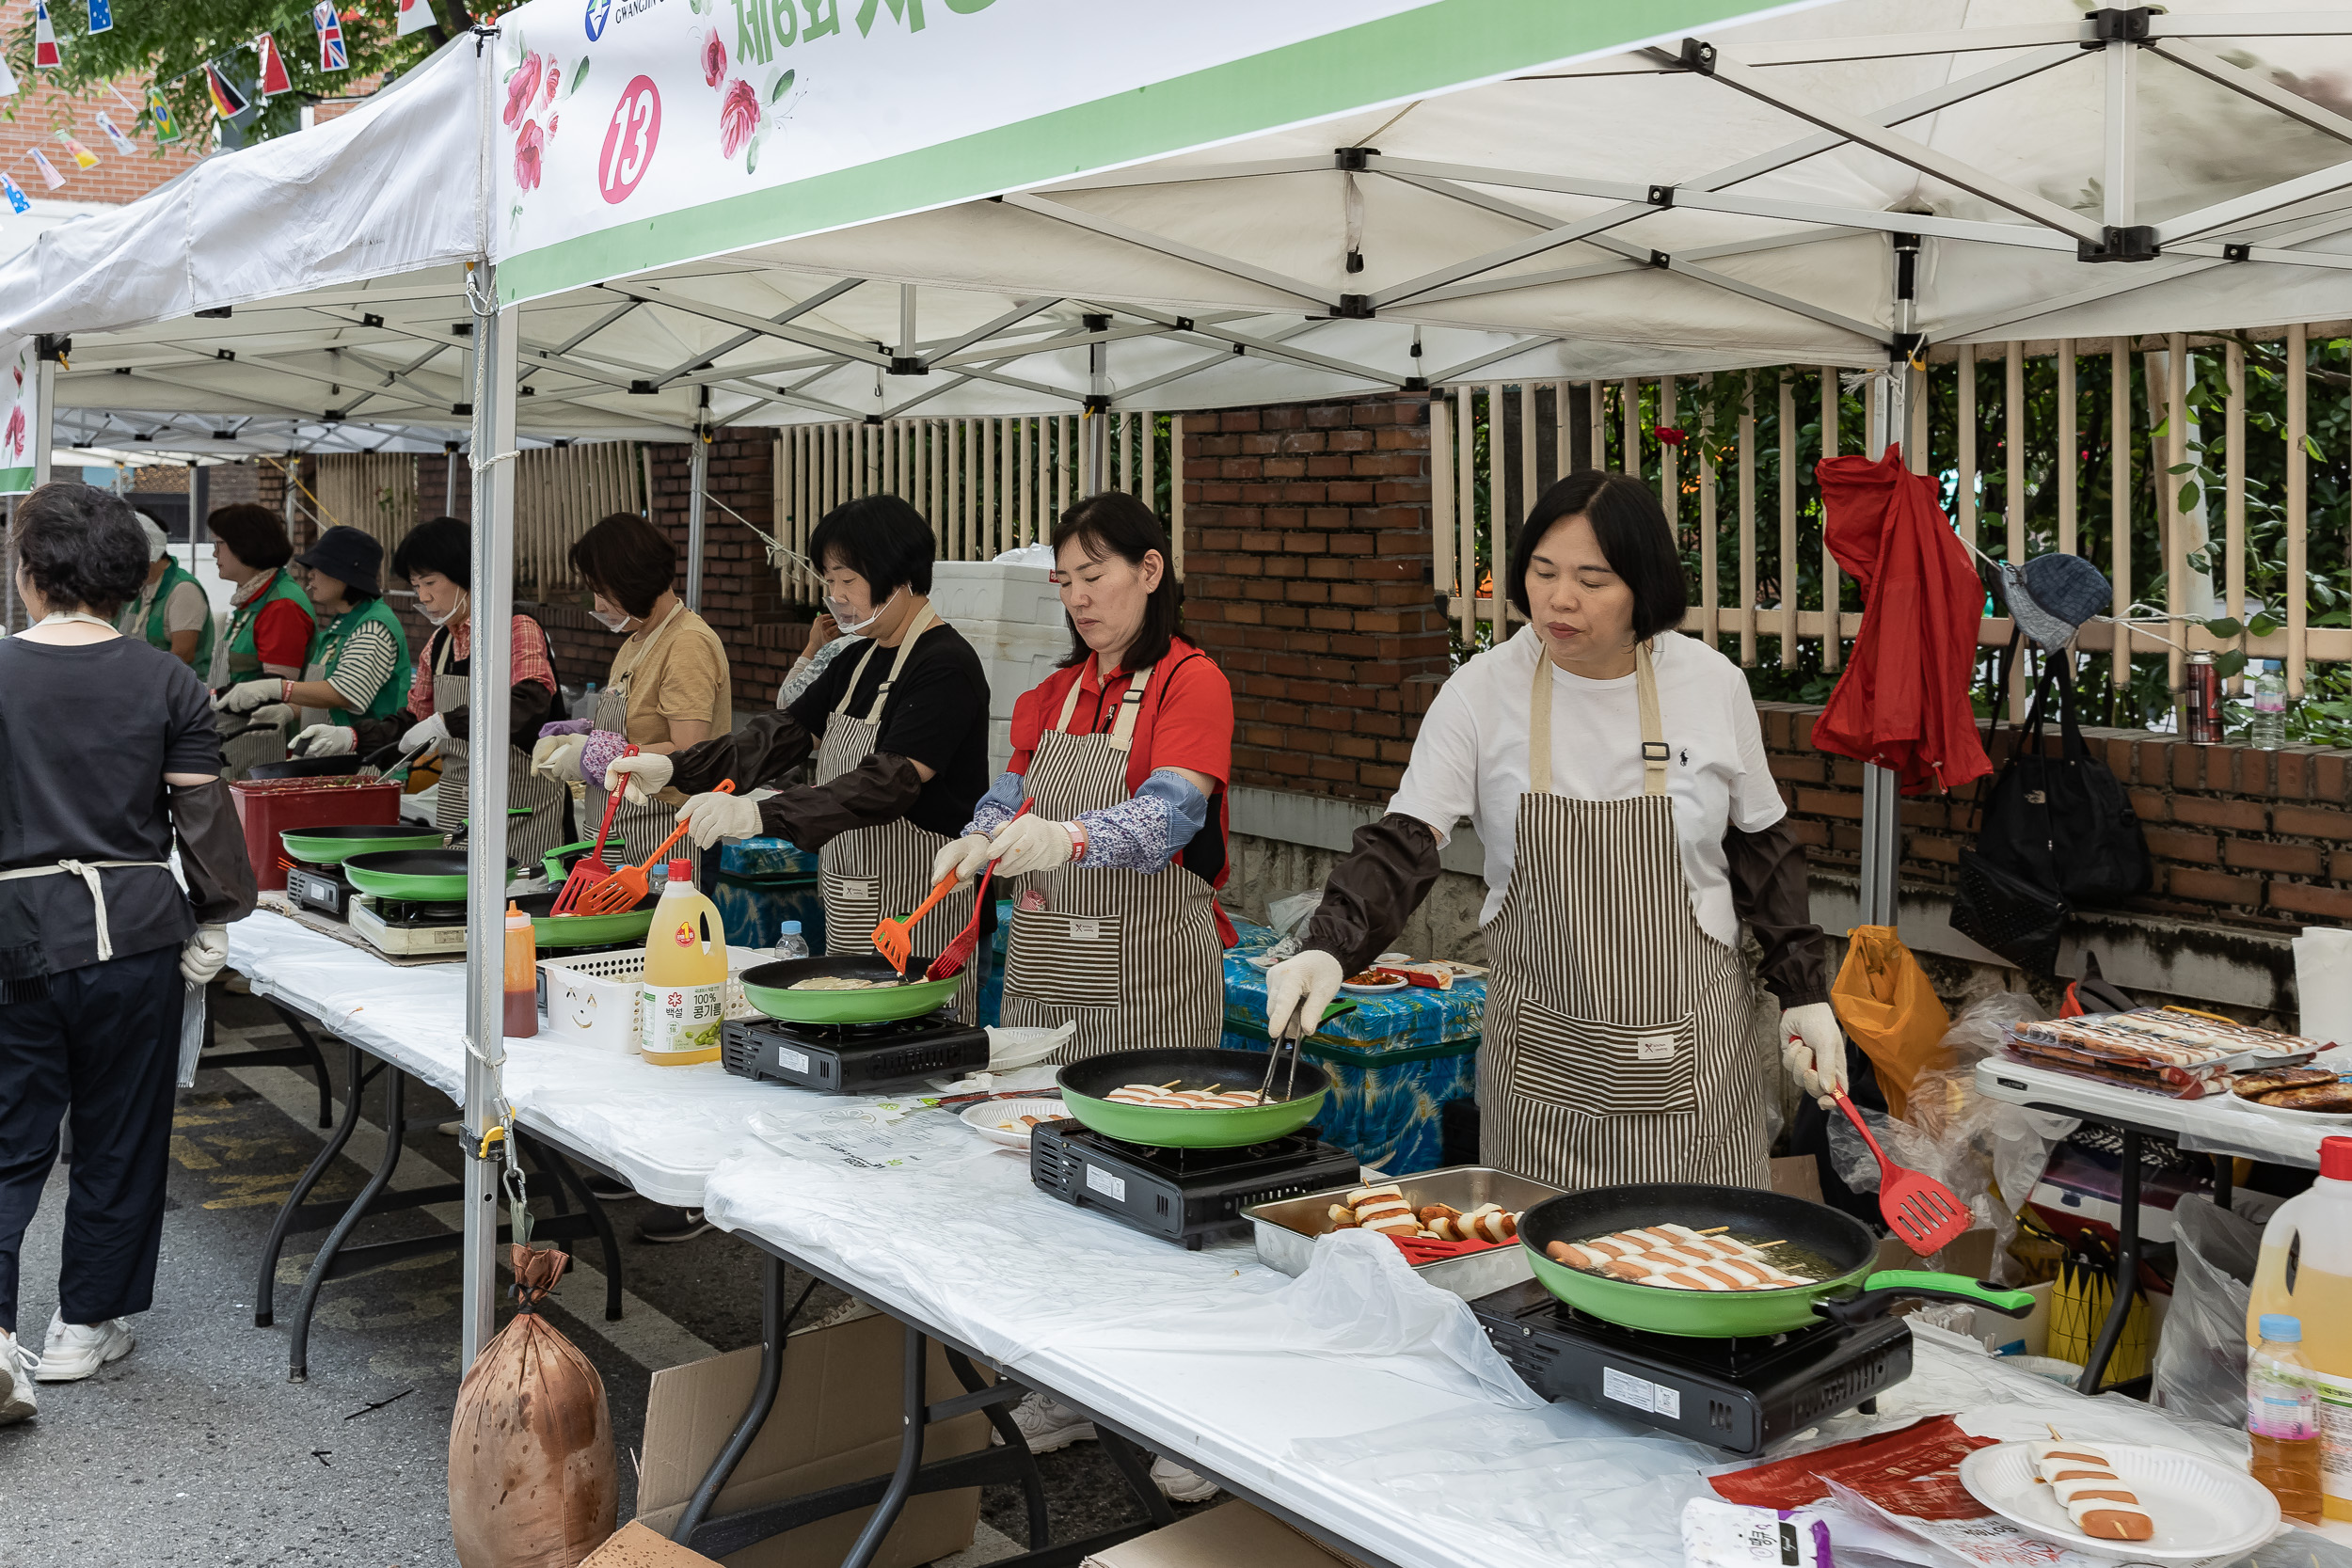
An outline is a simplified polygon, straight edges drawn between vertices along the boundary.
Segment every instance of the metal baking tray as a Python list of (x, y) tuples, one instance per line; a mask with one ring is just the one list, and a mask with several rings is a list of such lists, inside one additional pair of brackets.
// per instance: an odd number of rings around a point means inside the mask
[[(1295, 1276), (1304, 1273), (1311, 1258), (1316, 1238), (1331, 1229), (1327, 1210), (1359, 1186), (1384, 1184), (1367, 1176), (1364, 1181), (1247, 1208), (1243, 1212), (1252, 1222), (1258, 1259), (1269, 1267)], [(1559, 1190), (1490, 1166), (1454, 1166), (1384, 1180), (1395, 1183), (1414, 1207), (1441, 1203), (1467, 1212), (1490, 1201), (1517, 1213), (1561, 1194)], [(1469, 1301), (1534, 1277), (1523, 1247), (1512, 1243), (1417, 1266), (1415, 1272), (1430, 1283)]]

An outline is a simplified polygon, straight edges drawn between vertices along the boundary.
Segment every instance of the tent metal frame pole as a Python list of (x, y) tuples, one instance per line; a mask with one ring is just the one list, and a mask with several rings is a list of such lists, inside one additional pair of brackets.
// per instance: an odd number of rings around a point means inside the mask
[[(1897, 776), (1892, 770), (1865, 763), (1858, 923), (1893, 928), (1898, 925), (1898, 877), (1899, 859), (1899, 802)], [(1907, 354), (1899, 349), (1885, 374), (1872, 379), (1867, 446), (1873, 457), (1879, 457), (1908, 430), (1911, 374)], [(1916, 323), (1915, 267), (1920, 243), (1915, 237), (1893, 237), (1895, 277), (1893, 327), (1900, 341), (1909, 341)]]
[(1082, 498), (1110, 489), (1109, 449), (1108, 445), (1111, 382), (1107, 366), (1108, 341), (1097, 341), (1089, 345), (1089, 392), (1082, 417), (1084, 433), (1081, 447), (1082, 466), (1079, 491)]
[[(510, 697), (515, 440), (519, 307), (485, 310), (476, 305), (472, 444), (473, 576), (470, 616), (473, 655), (469, 674), (469, 703), (481, 735), (503, 736), (507, 731)], [(462, 1305), (462, 1364), (470, 1367), (496, 1330), (499, 1167), (482, 1156), (485, 1137), (502, 1118), (504, 880), (495, 874), (469, 876), (467, 896), (467, 1053), (463, 1112), (466, 1138)], [(481, 765), (469, 770), (468, 796), (472, 867), (501, 867), (506, 861), (507, 768)], [(474, 270), (482, 301), (496, 300), (494, 265), (485, 261)], [(513, 1148), (501, 1149), (503, 1160), (517, 1158)]]
[(688, 610), (698, 614), (703, 588), (709, 435), (708, 428), (698, 420), (690, 441), (687, 563), (685, 603)]
[(46, 336), (37, 339), (35, 408), (31, 435), (33, 483), (36, 487), (51, 482), (54, 458), (53, 420), (56, 404), (56, 369), (57, 356), (64, 351), (64, 344)]

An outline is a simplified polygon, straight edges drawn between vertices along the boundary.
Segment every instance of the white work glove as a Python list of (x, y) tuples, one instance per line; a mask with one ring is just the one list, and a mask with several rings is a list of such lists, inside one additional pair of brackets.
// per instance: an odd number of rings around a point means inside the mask
[(199, 986), (206, 985), (222, 970), (228, 958), (229, 944), (225, 926), (217, 924), (201, 925), (183, 945), (180, 962), (181, 971), (186, 982)]
[(974, 879), (991, 858), (991, 841), (988, 834), (974, 832), (956, 839), (944, 846), (935, 856), (930, 872), (934, 885), (952, 871), (960, 883)]
[(987, 857), (997, 860), (997, 876), (1011, 877), (1060, 867), (1074, 859), (1075, 846), (1068, 824), (1041, 818), (1033, 815), (1016, 818), (995, 832), (990, 844)]
[(534, 774), (564, 783), (580, 777), (580, 755), (588, 741), (585, 735), (575, 734), (543, 737), (534, 743), (531, 769)]
[(642, 752), (619, 757), (607, 767), (602, 785), (608, 795), (620, 792), (625, 786), (629, 803), (644, 804), (667, 785), (674, 772), (674, 765), (669, 755)]
[(355, 728), (326, 724), (315, 724), (306, 728), (296, 736), (290, 749), (291, 755), (299, 758), (314, 758), (351, 754), (356, 750), (357, 736)]
[(1845, 1038), (1831, 1004), (1814, 1003), (1785, 1010), (1781, 1020), (1784, 1066), (1806, 1094), (1814, 1097), (1826, 1108), (1834, 1108), (1836, 1095), (1848, 1093)]
[(448, 738), (450, 734), (445, 719), (440, 713), (437, 712), (408, 728), (402, 736), (399, 742), (401, 752), (405, 753), (417, 750), (430, 741), (437, 741)]
[(267, 704), (276, 704), (283, 700), (287, 682), (282, 677), (263, 677), (237, 683), (213, 700), (214, 711), (247, 713)]
[(294, 706), (280, 703), (264, 705), (254, 709), (247, 716), (255, 725), (284, 728), (295, 722), (298, 718), (297, 710)]
[(1287, 1037), (1294, 1017), (1303, 1014), (1296, 1031), (1301, 1036), (1313, 1033), (1322, 1021), (1324, 1011), (1338, 995), (1345, 972), (1335, 955), (1319, 949), (1305, 949), (1273, 966), (1267, 973), (1267, 1029), (1270, 1037)]
[(706, 850), (723, 839), (739, 839), (756, 836), (761, 832), (761, 816), (757, 800), (744, 797), (712, 792), (693, 795), (677, 811), (677, 821), (688, 826), (691, 838), (698, 849)]

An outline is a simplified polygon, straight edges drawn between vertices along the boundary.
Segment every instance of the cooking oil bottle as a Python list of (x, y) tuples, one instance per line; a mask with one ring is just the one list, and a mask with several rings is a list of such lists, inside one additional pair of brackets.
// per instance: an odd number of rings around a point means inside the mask
[(647, 1061), (659, 1065), (691, 1065), (719, 1059), (728, 967), (723, 920), (715, 904), (693, 886), (690, 862), (680, 858), (670, 863), (668, 879), (655, 910), (646, 939), (639, 1012), (640, 1052)]
[(2321, 1140), (2320, 1175), (2310, 1189), (2279, 1206), (2265, 1228), (2255, 1271), (2246, 1332), (2249, 1350), (2261, 1347), (2265, 1315), (2290, 1315), (2299, 1320), (2301, 1361), (2313, 1386), (2322, 1453), (2320, 1484), (2322, 1511), (2328, 1519), (2352, 1521), (2352, 1137), (2333, 1136)]

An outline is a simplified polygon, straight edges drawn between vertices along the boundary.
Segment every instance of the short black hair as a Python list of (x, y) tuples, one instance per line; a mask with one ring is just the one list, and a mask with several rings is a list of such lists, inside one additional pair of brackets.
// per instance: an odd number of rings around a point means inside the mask
[(294, 553), (283, 521), (267, 508), (254, 503), (237, 503), (212, 511), (206, 523), (214, 538), (228, 545), (237, 560), (250, 568), (272, 569), (284, 566)]
[(1640, 642), (1680, 625), (1689, 603), (1677, 542), (1658, 498), (1642, 480), (1626, 473), (1584, 468), (1568, 474), (1545, 491), (1531, 510), (1511, 549), (1507, 584), (1508, 601), (1524, 615), (1532, 615), (1526, 579), (1534, 553), (1555, 522), (1581, 515), (1590, 522), (1600, 548), (1612, 570), (1630, 588), (1633, 597), (1632, 632)]
[(420, 572), (434, 572), (469, 591), (472, 556), (469, 524), (453, 516), (440, 516), (417, 524), (396, 546), (392, 559), (392, 574), (409, 581)]
[(809, 535), (806, 557), (822, 573), (837, 563), (866, 578), (877, 608), (902, 585), (918, 594), (930, 593), (937, 544), (931, 527), (914, 507), (898, 495), (877, 493), (850, 500), (824, 515)]
[(569, 547), (569, 564), (592, 588), (636, 619), (647, 618), (660, 596), (673, 586), (676, 570), (676, 549), (667, 534), (644, 517), (632, 513), (614, 513), (598, 521)]
[[(1160, 554), (1163, 563), (1161, 580), (1150, 595), (1136, 638), (1123, 657), (1120, 668), (1130, 673), (1157, 663), (1168, 655), (1172, 638), (1182, 629), (1182, 589), (1175, 573), (1166, 531), (1147, 504), (1124, 492), (1110, 491), (1086, 498), (1065, 511), (1051, 531), (1051, 545), (1057, 555), (1065, 543), (1076, 541), (1090, 560), (1101, 561), (1115, 555), (1139, 567), (1152, 551)], [(1059, 664), (1065, 668), (1084, 663), (1093, 653), (1071, 624), (1073, 650)]]
[(33, 586), (53, 611), (85, 610), (110, 618), (123, 602), (142, 592), (150, 569), (147, 536), (131, 506), (113, 493), (73, 482), (53, 481), (31, 491), (16, 508), (13, 530), (16, 559)]

